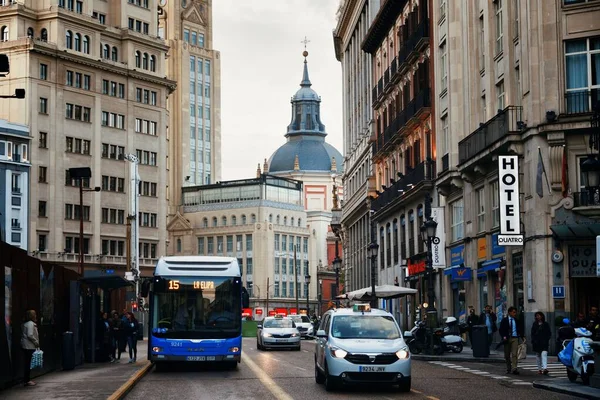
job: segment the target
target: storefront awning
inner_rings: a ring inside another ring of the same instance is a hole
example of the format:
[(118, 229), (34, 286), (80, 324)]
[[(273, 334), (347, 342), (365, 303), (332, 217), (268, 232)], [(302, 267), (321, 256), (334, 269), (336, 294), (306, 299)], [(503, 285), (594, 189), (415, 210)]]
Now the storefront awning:
[(502, 259), (497, 258), (499, 259), (494, 259), (483, 262), (481, 266), (477, 271), (477, 276), (480, 277), (485, 276), (485, 274), (489, 271), (495, 271), (495, 270), (500, 268), (500, 263), (501, 265)]
[(556, 224), (550, 225), (550, 228), (553, 233), (561, 239), (567, 240), (570, 239), (592, 239), (599, 235), (600, 235), (600, 223), (583, 224), (585, 223), (573, 223), (565, 224)]

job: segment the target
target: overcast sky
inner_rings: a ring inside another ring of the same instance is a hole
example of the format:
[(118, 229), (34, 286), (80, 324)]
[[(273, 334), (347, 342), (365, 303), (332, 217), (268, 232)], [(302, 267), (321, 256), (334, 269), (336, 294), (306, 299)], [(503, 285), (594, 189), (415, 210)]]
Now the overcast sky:
[(221, 119), (223, 180), (250, 178), (255, 176), (257, 163), (269, 158), (276, 149), (286, 141), (284, 135), (291, 118), (290, 98), (298, 90), (302, 76), (304, 44), (301, 43), (306, 35), (310, 42), (307, 46), (309, 71), (312, 87), (321, 97), (321, 120), (326, 125), (327, 141), (343, 153), (342, 142), (342, 116), (341, 65), (335, 58), (332, 35), (339, 0), (213, 0), (214, 48), (221, 52)]

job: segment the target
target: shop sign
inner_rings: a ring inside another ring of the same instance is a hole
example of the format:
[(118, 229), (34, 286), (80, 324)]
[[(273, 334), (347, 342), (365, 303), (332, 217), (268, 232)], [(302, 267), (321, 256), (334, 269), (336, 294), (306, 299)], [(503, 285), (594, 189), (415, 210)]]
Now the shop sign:
[(470, 268), (454, 268), (450, 270), (451, 274), (451, 282), (464, 281), (471, 281), (472, 279), (472, 269)]
[(591, 246), (569, 246), (569, 277), (596, 277), (596, 270), (595, 249)]
[(505, 253), (505, 249), (504, 246), (500, 246), (498, 243), (498, 239), (499, 235), (500, 234), (496, 233), (492, 235), (492, 256), (500, 255)]
[(426, 270), (426, 264), (425, 260), (418, 261), (414, 262), (409, 259), (408, 260), (408, 272), (409, 276), (417, 275), (425, 272)]
[(559, 286), (553, 286), (552, 288), (553, 298), (556, 299), (564, 299), (565, 297), (565, 286), (561, 286), (563, 285)]
[(498, 244), (509, 246), (523, 246), (523, 236), (520, 231), (519, 193), (518, 170), (518, 156), (499, 156), (499, 185), (500, 207), (500, 234), (498, 237)]
[(451, 266), (457, 266), (463, 263), (464, 263), (464, 254), (465, 246), (463, 245), (457, 245), (459, 246), (452, 247), (450, 250)]
[(431, 215), (432, 219), (438, 223), (437, 227), (436, 236), (439, 240), (438, 244), (432, 243), (432, 262), (434, 268), (446, 268), (445, 250), (446, 246), (444, 215), (444, 208), (440, 207), (434, 207), (431, 211)]
[(485, 237), (481, 238), (480, 237), (477, 241), (478, 255), (478, 259), (486, 259), (487, 255), (487, 241)]

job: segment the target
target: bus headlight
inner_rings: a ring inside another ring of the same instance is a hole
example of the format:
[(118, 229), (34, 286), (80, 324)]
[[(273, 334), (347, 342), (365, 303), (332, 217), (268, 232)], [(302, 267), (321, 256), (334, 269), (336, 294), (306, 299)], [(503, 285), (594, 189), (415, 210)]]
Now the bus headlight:
[(164, 350), (160, 347), (153, 347), (152, 350), (154, 353), (158, 353), (163, 351)]
[(228, 352), (232, 353), (236, 353), (239, 352), (240, 348), (239, 350), (239, 347), (232, 347), (228, 349)]
[(409, 356), (409, 352), (407, 350), (403, 349), (402, 349), (398, 351), (397, 350), (396, 354), (399, 359), (407, 359)]

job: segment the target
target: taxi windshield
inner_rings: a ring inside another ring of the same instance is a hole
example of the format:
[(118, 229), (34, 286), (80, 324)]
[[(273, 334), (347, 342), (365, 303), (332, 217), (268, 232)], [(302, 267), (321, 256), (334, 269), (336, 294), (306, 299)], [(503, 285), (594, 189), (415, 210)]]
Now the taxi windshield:
[(355, 339), (359, 338), (368, 339), (400, 339), (400, 333), (397, 326), (392, 317), (386, 316), (345, 315), (342, 315), (333, 317), (332, 328), (332, 336), (336, 338), (347, 339)]
[(270, 320), (266, 320), (264, 323), (264, 328), (291, 328), (293, 327), (293, 323), (291, 320), (287, 319), (272, 319)]

